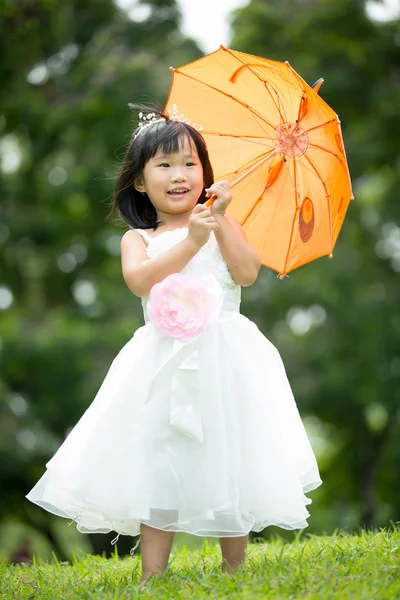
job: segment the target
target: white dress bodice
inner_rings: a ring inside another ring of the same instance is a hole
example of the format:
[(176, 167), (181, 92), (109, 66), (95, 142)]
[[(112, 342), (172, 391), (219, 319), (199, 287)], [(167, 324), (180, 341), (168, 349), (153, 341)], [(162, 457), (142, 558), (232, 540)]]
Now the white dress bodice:
[[(215, 277), (222, 287), (223, 295), (222, 307), (220, 315), (222, 318), (232, 316), (240, 312), (241, 292), (241, 286), (234, 281), (230, 273), (226, 262), (221, 254), (214, 232), (211, 232), (208, 242), (204, 245), (188, 264), (184, 268), (180, 273), (196, 276), (211, 274)], [(147, 246), (146, 251), (149, 258), (153, 258), (168, 250), (187, 237), (188, 227), (177, 228), (177, 229), (163, 232), (153, 237), (148, 234), (145, 230), (135, 229), (147, 242)], [(141, 297), (145, 323), (149, 322), (146, 308), (149, 297)]]

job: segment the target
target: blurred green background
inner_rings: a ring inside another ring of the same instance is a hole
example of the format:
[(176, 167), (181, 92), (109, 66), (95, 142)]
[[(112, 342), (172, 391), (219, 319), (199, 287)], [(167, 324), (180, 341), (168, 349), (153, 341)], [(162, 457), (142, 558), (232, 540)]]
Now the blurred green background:
[[(69, 559), (73, 552), (107, 552), (113, 535), (84, 535), (26, 500), (25, 495), (44, 472), (45, 465), (93, 399), (115, 355), (143, 322), (140, 300), (130, 293), (122, 278), (119, 254), (120, 240), (125, 228), (106, 219), (116, 172), (135, 121), (127, 102), (155, 100), (164, 103), (170, 85), (169, 65), (179, 66), (204, 54), (196, 42), (183, 35), (180, 7), (176, 0), (146, 0), (134, 19), (113, 0), (4, 0), (0, 5), (0, 306), (0, 555), (11, 561), (34, 552), (48, 559), (53, 550), (60, 559)], [(386, 4), (359, 0), (254, 0), (232, 13), (230, 48), (278, 60), (286, 60), (311, 84), (321, 77), (325, 78), (320, 94), (340, 115), (355, 198), (350, 206), (331, 261), (326, 257), (302, 267), (282, 281), (264, 267), (255, 285), (243, 289), (242, 310), (279, 349), (320, 468), (323, 485), (309, 495), (313, 500), (307, 533), (322, 533), (384, 526), (400, 518), (400, 23), (397, 17), (376, 20), (373, 10)], [(269, 527), (262, 535), (293, 539), (294, 532)], [(200, 545), (203, 539), (177, 534), (174, 544)], [(118, 553), (128, 552), (134, 541), (121, 535)]]

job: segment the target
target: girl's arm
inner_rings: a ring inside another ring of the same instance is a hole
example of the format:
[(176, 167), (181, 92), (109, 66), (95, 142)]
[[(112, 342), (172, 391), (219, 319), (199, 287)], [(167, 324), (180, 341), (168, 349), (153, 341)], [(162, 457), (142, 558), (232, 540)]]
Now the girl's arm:
[(198, 252), (200, 248), (191, 238), (186, 238), (168, 250), (156, 257), (152, 258), (148, 258), (145, 245), (143, 239), (140, 234), (133, 230), (129, 230), (123, 236), (121, 242), (121, 255), (123, 276), (128, 287), (135, 295), (139, 297), (148, 296), (153, 285), (163, 280), (170, 274), (180, 272), (193, 258)]
[(220, 251), (227, 264), (232, 277), (236, 283), (244, 287), (249, 286), (256, 281), (261, 265), (260, 259), (256, 251), (248, 243), (244, 232), (240, 224), (232, 217), (224, 214), (227, 208), (232, 199), (231, 187), (228, 181), (214, 182), (210, 188), (206, 188), (206, 196), (211, 197), (213, 194), (216, 198), (211, 206), (211, 212), (217, 222), (218, 226), (214, 233), (219, 246)]
[(248, 244), (245, 234), (240, 224), (232, 217), (215, 212), (213, 216), (218, 224), (218, 228), (214, 233), (219, 246), (220, 251), (227, 264), (232, 277), (236, 283), (244, 287), (249, 286), (256, 281), (261, 265), (260, 259), (253, 247)]

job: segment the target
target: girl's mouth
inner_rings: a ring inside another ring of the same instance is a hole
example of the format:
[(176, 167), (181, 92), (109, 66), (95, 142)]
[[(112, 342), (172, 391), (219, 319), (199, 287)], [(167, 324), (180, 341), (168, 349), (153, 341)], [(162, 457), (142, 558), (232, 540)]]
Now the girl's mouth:
[(170, 195), (174, 197), (180, 197), (186, 194), (189, 190), (186, 188), (178, 188), (180, 189), (171, 190), (167, 192)]

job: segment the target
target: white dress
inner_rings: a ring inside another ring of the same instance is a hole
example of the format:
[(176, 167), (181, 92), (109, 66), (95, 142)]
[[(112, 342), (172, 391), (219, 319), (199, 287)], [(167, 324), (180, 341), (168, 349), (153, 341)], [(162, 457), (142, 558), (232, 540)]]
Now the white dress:
[[(26, 497), (56, 515), (74, 520), (81, 533), (106, 533), (111, 531), (134, 536), (139, 534), (141, 521), (155, 528), (204, 536), (240, 536), (273, 525), (289, 530), (307, 528), (308, 506), (312, 501), (305, 494), (322, 484), (317, 463), (294, 399), (279, 352), (254, 323), (240, 313), (241, 288), (233, 281), (212, 231), (208, 241), (180, 273), (194, 276), (213, 275), (223, 289), (222, 304), (218, 319), (202, 333), (187, 343), (161, 334), (148, 318), (146, 308), (148, 298), (142, 298), (145, 325), (139, 328), (115, 358), (94, 400), (50, 461), (44, 474)], [(144, 230), (136, 230), (148, 241), (147, 253), (150, 259), (169, 249), (188, 235), (185, 227), (151, 237)]]

